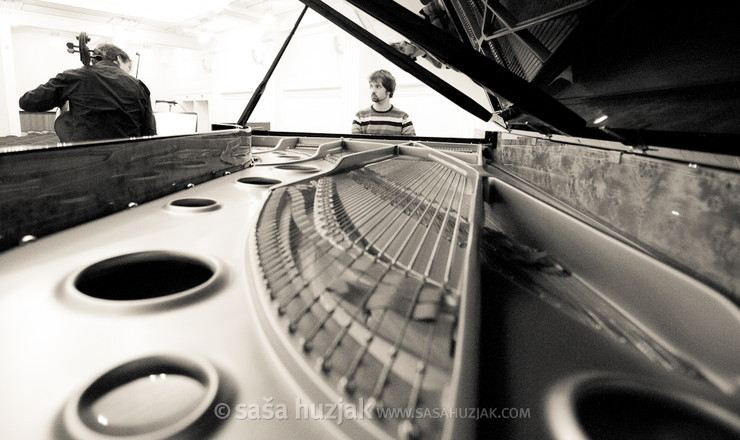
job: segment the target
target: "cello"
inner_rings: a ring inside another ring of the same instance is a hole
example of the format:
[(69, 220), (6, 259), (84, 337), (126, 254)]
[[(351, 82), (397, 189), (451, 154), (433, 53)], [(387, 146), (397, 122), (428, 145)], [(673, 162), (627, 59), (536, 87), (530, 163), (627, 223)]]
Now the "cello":
[[(61, 142), (68, 142), (72, 140), (73, 129), (72, 124), (72, 118), (69, 112), (69, 102), (60, 108), (60, 114), (56, 119), (54, 123), (54, 129)], [(88, 47), (87, 44), (91, 39), (85, 32), (81, 32), (77, 37), (78, 45), (74, 45), (71, 41), (66, 44), (68, 53), (80, 53), (80, 60), (84, 66), (91, 66), (91, 59), (98, 59)]]

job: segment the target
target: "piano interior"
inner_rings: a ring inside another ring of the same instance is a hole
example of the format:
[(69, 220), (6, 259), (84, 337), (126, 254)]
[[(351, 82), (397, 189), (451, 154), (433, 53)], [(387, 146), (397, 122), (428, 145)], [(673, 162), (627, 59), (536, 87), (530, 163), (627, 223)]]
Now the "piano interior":
[[(464, 73), (484, 90), (483, 99), (452, 98), (472, 112), (482, 113), (502, 128), (475, 138), (377, 137), (251, 129), (248, 123), (200, 134), (159, 136), (86, 143), (4, 148), (0, 156), (0, 331), (2, 338), (3, 430), (9, 438), (97, 439), (246, 438), (460, 439), (465, 438), (622, 439), (735, 439), (740, 433), (740, 360), (738, 168), (735, 147), (737, 126), (721, 120), (702, 131), (675, 132), (671, 112), (634, 115), (635, 90), (611, 93), (630, 81), (607, 75), (587, 84), (569, 78), (565, 66), (590, 73), (601, 61), (567, 58), (583, 49), (574, 36), (593, 35), (598, 14), (649, 22), (655, 9), (631, 17), (630, 1), (617, 6), (598, 1), (500, 2), (481, 1), (325, 2), (310, 0), (303, 2), (441, 91), (452, 86), (436, 72)], [(444, 66), (430, 69), (365, 34), (356, 24), (371, 20), (403, 33)], [(639, 97), (661, 96), (668, 109), (685, 98), (729, 108), (737, 102), (716, 93), (726, 72), (718, 70), (697, 89), (678, 84)], [(604, 103), (615, 127), (588, 123)], [(697, 124), (707, 115), (680, 116)], [(646, 124), (635, 129), (635, 116)]]

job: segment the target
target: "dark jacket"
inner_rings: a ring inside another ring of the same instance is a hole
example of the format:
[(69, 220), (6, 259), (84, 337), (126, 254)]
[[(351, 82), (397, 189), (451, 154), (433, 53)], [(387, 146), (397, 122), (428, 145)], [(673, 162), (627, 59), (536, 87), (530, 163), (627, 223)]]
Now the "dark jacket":
[(149, 91), (145, 84), (127, 73), (115, 64), (108, 61), (101, 61), (93, 65), (64, 71), (35, 89), (24, 94), (19, 101), (20, 108), (27, 111), (45, 111), (62, 106), (69, 100), (70, 108), (71, 133), (69, 138), (62, 141), (84, 141), (152, 135), (156, 134), (156, 125), (152, 109)]

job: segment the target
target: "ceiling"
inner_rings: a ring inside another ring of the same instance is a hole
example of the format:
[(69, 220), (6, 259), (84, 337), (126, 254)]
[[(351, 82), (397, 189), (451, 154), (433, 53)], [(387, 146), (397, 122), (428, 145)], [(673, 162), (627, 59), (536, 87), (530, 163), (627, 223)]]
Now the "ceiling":
[(187, 47), (196, 46), (198, 38), (205, 34), (216, 34), (249, 25), (259, 25), (265, 21), (302, 7), (298, 0), (131, 0), (124, 2), (116, 0), (5, 0), (2, 4), (2, 11), (9, 15), (13, 26), (45, 29), (77, 33), (84, 31), (91, 35), (109, 36), (123, 28), (128, 32), (137, 34), (140, 39), (160, 44)]

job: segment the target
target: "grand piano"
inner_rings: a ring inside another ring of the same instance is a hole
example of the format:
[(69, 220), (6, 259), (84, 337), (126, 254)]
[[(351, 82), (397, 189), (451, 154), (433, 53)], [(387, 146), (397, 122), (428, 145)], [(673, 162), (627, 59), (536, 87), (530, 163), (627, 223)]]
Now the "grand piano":
[(422, 439), (734, 439), (740, 437), (740, 161), (737, 146), (740, 139), (740, 31), (722, 5), (598, 0), (496, 1), (478, 0), (332, 1), (302, 0), (309, 7), (490, 126), (475, 138), (375, 137), (337, 133), (280, 132), (250, 128), (250, 101), (241, 116), (206, 133), (4, 148), (0, 156), (0, 379), (3, 437), (49, 439), (285, 438)]

